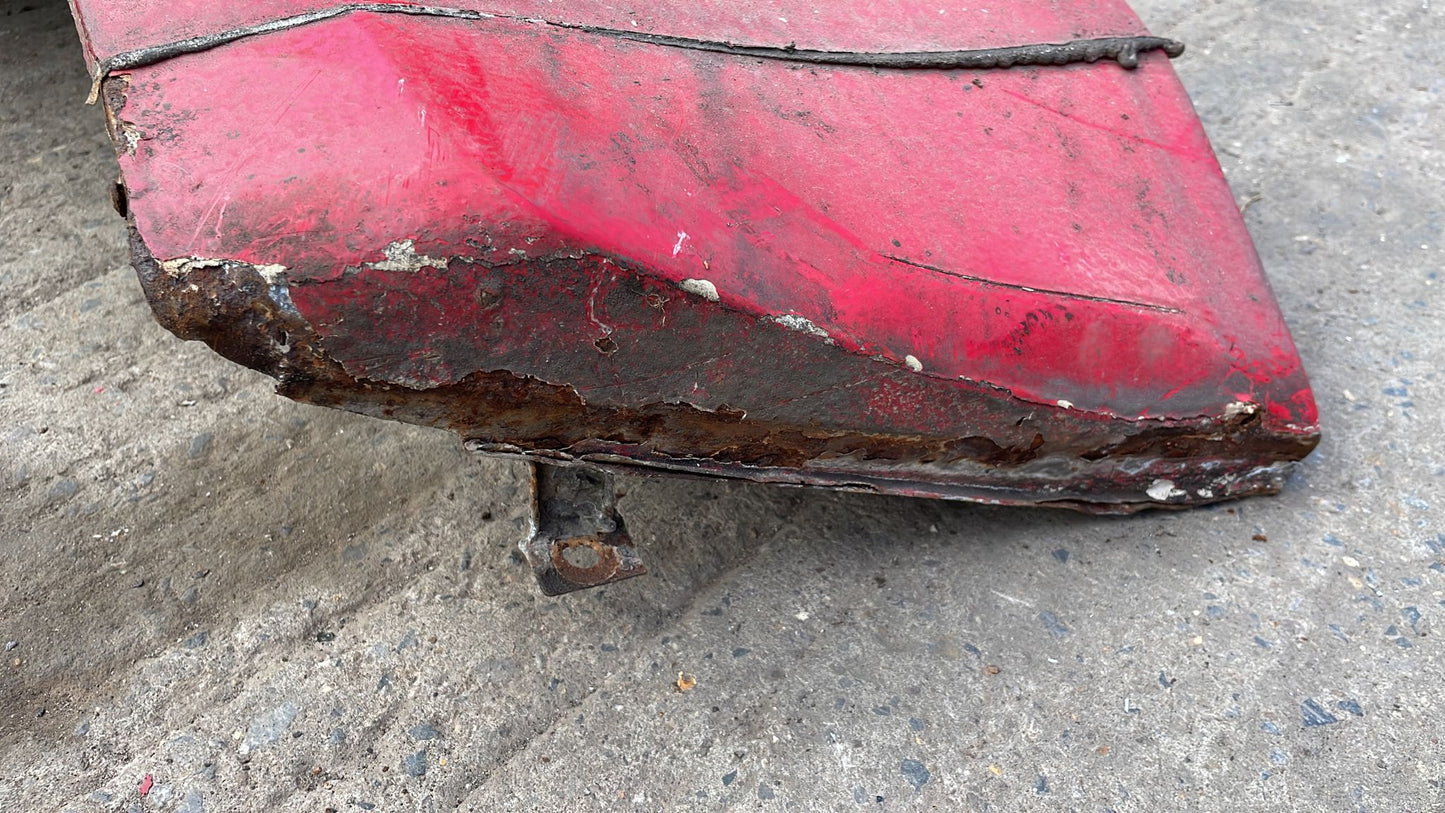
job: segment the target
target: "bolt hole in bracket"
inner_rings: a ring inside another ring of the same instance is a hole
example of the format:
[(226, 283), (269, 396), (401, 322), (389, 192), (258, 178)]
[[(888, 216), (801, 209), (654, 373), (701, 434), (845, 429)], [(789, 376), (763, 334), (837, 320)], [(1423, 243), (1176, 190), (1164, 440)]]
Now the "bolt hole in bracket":
[(617, 499), (612, 476), (606, 472), (586, 466), (533, 463), (531, 467), (532, 499), (532, 535), (521, 543), (521, 548), (544, 594), (554, 596), (612, 583), (644, 574), (646, 569), (636, 551), (616, 507)]

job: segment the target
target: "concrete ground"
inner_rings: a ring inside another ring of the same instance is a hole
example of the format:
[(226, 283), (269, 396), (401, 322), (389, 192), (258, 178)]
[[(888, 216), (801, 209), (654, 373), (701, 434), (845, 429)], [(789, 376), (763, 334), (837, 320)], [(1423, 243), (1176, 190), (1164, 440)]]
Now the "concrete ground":
[[(1445, 335), (1440, 318), (1445, 186), (1445, 10), (1425, 0), (1136, 0), (1154, 31), (1190, 43), (1177, 66), (1220, 153), (1316, 386), (1326, 439), (1279, 496), (1189, 513), (1113, 519), (719, 483), (627, 479), (623, 510), (653, 569), (651, 577), (557, 600), (540, 597), (513, 553), (524, 511), (521, 468), (470, 458), (452, 436), (292, 404), (271, 393), (270, 382), (155, 327), (126, 261), (122, 229), (105, 191), (116, 170), (98, 110), (81, 105), (88, 84), (63, 2), (0, 0), (0, 668), (0, 811), (710, 810), (1445, 810), (1445, 661)], [(679, 671), (697, 677), (691, 692), (674, 691)]]

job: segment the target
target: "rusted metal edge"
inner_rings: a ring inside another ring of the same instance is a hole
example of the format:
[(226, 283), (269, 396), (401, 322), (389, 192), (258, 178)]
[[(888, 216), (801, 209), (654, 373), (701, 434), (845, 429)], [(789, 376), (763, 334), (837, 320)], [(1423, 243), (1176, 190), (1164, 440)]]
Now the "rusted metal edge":
[[(1044, 504), (1097, 513), (1130, 513), (1146, 508), (1181, 507), (1277, 491), (1292, 461), (1313, 447), (1314, 438), (1260, 436), (1258, 412), (1240, 413), (1226, 421), (1149, 419), (1119, 422), (1120, 436), (1103, 447), (1044, 454), (999, 447), (951, 446), (937, 438), (882, 437), (818, 431), (748, 420), (683, 404), (587, 409), (573, 389), (504, 371), (476, 372), (455, 383), (423, 391), (350, 376), (322, 348), (323, 340), (291, 305), (286, 283), (267, 278), (267, 269), (232, 260), (198, 264), (175, 276), (155, 260), (133, 232), (133, 259), (159, 322), (184, 339), (201, 339), (226, 358), (278, 378), (280, 394), (306, 403), (457, 431), (471, 451), (540, 463), (586, 465), (626, 473), (664, 473), (1001, 504)], [(716, 457), (680, 456), (659, 441), (677, 432), (709, 434), (734, 452)], [(893, 452), (865, 460), (828, 452), (834, 446)], [(512, 418), (527, 412), (537, 425), (512, 426)], [(906, 460), (936, 456), (936, 464), (909, 466)]]
[(1182, 55), (1186, 47), (1180, 41), (1150, 36), (1110, 37), (982, 49), (908, 52), (876, 52), (799, 49), (794, 46), (751, 45), (658, 34), (442, 7), (367, 3), (350, 3), (253, 25), (119, 53), (99, 60), (93, 70), (91, 91), (86, 104), (97, 102), (103, 78), (115, 71), (133, 69), (188, 54), (212, 49), (238, 40), (316, 23), (356, 12), (364, 12), (472, 20), (495, 19), (533, 24), (663, 47), (710, 52), (726, 55), (840, 67), (857, 67), (893, 70), (1003, 69), (1018, 66), (1054, 66), (1110, 60), (1129, 70), (1137, 67), (1140, 53), (1162, 51), (1172, 58)]
[[(468, 440), (463, 447), (475, 454), (549, 466), (576, 466), (618, 475), (683, 477), (700, 480), (737, 480), (783, 487), (814, 487), (846, 492), (968, 502), (1002, 506), (1063, 508), (1091, 515), (1124, 516), (1148, 510), (1186, 510), (1243, 498), (1279, 494), (1297, 461), (1256, 462), (1246, 471), (1220, 476), (1193, 459), (1173, 460), (1136, 458), (1132, 461), (1145, 476), (1124, 486), (1102, 469), (1086, 482), (1082, 476), (1071, 485), (1066, 481), (1012, 474), (989, 480), (982, 477), (965, 482), (921, 479), (929, 473), (918, 470), (910, 472), (914, 480), (896, 479), (867, 473), (815, 467), (796, 468), (743, 465), (696, 457), (686, 458), (649, 454), (635, 447), (614, 452), (579, 451), (574, 455), (554, 450), (530, 451), (514, 445)], [(377, 413), (355, 408), (356, 402), (307, 402), (381, 417)], [(1091, 492), (1087, 499), (1078, 495), (1081, 490)]]
[(544, 595), (556, 596), (644, 575), (647, 571), (628, 534), (623, 519), (617, 510), (617, 496), (612, 476), (609, 472), (592, 467), (568, 466), (534, 462), (531, 468), (532, 511), (530, 535), (519, 545)]
[[(236, 259), (200, 257), (181, 257), (163, 260), (152, 256), (146, 251), (146, 262), (173, 275), (195, 269), (222, 268), (248, 269), (266, 278), (272, 289), (272, 296), (284, 300), (288, 297), (287, 267), (281, 265), (252, 263)], [(1212, 434), (1231, 427), (1228, 419), (1221, 423), (1221, 416), (1204, 413), (1159, 417), (1131, 417), (1102, 409), (1089, 409), (1070, 404), (1068, 409), (1079, 414), (1115, 421), (1123, 421), (1143, 427), (1179, 428), (1198, 422), (1202, 433)], [(1179, 309), (1139, 302), (1002, 283), (971, 275), (954, 273), (884, 255), (887, 259), (984, 284), (1032, 292), (1036, 291), (1066, 297), (1174, 314), (1185, 313)], [(1059, 406), (1057, 401), (1029, 398), (994, 382), (966, 377), (948, 377), (921, 370), (914, 374), (942, 381), (964, 383), (1031, 407), (1053, 408)], [(459, 256), (439, 258), (446, 263), (457, 261), (497, 268), (513, 264), (509, 262), (493, 263), (477, 257)], [(575, 259), (588, 256), (606, 256), (590, 251), (566, 251), (552, 258), (544, 257), (531, 258), (536, 262), (546, 263), (551, 259)], [(1251, 403), (1236, 404), (1241, 416), (1255, 416), (1258, 405)], [(722, 302), (709, 299), (719, 309), (751, 317), (755, 316)], [(784, 317), (765, 316), (761, 319), (792, 329)], [(606, 257), (620, 268), (630, 268), (629, 264), (621, 258)], [(374, 384), (405, 386), (405, 382), (374, 380)], [(347, 267), (347, 273), (375, 265), (364, 263), (355, 267)], [(142, 242), (132, 225), (132, 245)], [(871, 354), (844, 351), (861, 358), (872, 358)], [(538, 379), (538, 383), (548, 386), (566, 386)], [(249, 361), (237, 361), (243, 365), (252, 366)], [(116, 203), (119, 212), (124, 203)], [(478, 373), (492, 371), (477, 369)], [(690, 292), (685, 284), (682, 289)]]

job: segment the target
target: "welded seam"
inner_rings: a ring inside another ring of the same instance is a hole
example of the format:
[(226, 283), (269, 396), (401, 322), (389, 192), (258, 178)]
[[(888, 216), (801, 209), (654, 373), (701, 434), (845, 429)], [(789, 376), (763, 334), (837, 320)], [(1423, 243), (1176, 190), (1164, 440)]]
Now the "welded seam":
[(1042, 294), (1064, 298), (1138, 308), (1158, 312), (1178, 315), (1183, 314), (1183, 310), (1169, 306), (1124, 299), (1092, 295), (1005, 282), (949, 270), (885, 254), (881, 255), (889, 260), (913, 267), (989, 286)]
[(911, 52), (865, 52), (798, 49), (794, 46), (748, 46), (722, 42), (550, 22), (546, 24), (594, 34), (661, 46), (713, 52), (730, 55), (824, 65), (911, 70), (990, 69), (1032, 65), (1041, 66), (1112, 60), (1129, 69), (1137, 67), (1139, 53), (1162, 49), (1172, 57), (1183, 54), (1184, 45), (1176, 41), (1154, 37), (1133, 37), (1086, 39), (1056, 44), (1035, 44), (985, 49)]
[(92, 91), (86, 103), (95, 104), (102, 80), (113, 71), (134, 69), (186, 54), (212, 49), (244, 38), (273, 33), (342, 16), (354, 12), (389, 13), (471, 20), (497, 19), (534, 24), (663, 47), (711, 52), (728, 55), (830, 66), (902, 70), (998, 69), (1019, 66), (1052, 66), (1112, 60), (1128, 70), (1137, 67), (1139, 54), (1159, 50), (1174, 58), (1184, 53), (1184, 43), (1151, 35), (1086, 39), (1054, 44), (1034, 44), (983, 49), (905, 52), (876, 52), (797, 49), (795, 45), (779, 46), (742, 45), (728, 42), (667, 35), (441, 7), (369, 3), (347, 3), (327, 9), (116, 54), (98, 61), (93, 74)]

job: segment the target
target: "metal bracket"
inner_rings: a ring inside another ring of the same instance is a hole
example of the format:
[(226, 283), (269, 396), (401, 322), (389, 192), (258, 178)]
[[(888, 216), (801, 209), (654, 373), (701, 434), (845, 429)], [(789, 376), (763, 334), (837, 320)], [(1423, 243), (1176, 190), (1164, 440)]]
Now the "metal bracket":
[(532, 468), (532, 536), (521, 543), (521, 549), (531, 567), (544, 594), (554, 596), (624, 580), (647, 573), (616, 508), (616, 495), (611, 474), (598, 469), (584, 466), (533, 463)]

